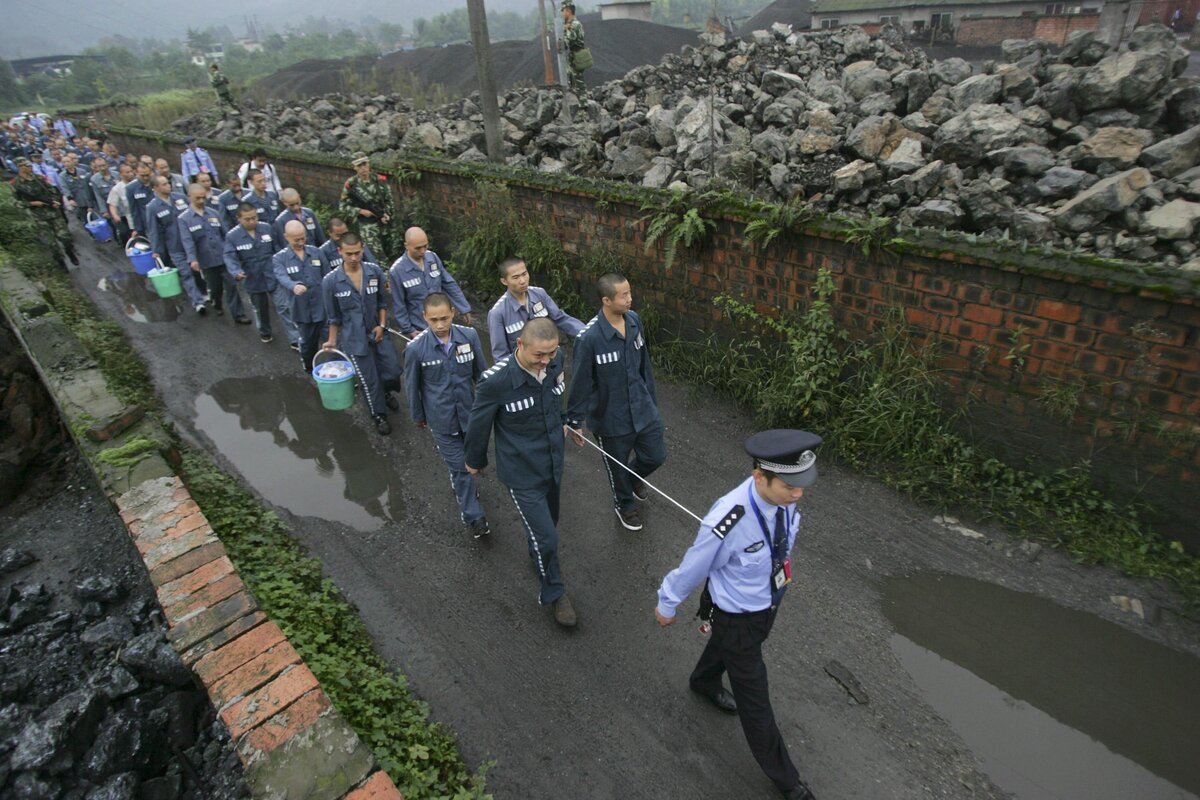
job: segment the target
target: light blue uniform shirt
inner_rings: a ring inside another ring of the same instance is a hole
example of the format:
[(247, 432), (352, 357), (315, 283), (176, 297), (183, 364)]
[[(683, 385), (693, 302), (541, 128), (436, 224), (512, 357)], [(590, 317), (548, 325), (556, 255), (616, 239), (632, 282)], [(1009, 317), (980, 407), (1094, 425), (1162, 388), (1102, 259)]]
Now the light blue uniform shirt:
[(533, 318), (548, 317), (563, 333), (574, 339), (584, 328), (584, 323), (562, 311), (543, 288), (528, 286), (526, 304), (520, 304), (510, 291), (505, 291), (488, 313), (488, 329), (493, 359), (497, 361), (515, 352), (517, 339), (526, 322)]
[(220, 185), (216, 167), (207, 151), (199, 147), (192, 149), (185, 149), (181, 157), (181, 169), (183, 177), (190, 182), (192, 176), (206, 170), (212, 177), (214, 186)]
[[(722, 611), (735, 614), (761, 611), (770, 608), (772, 603), (772, 554), (770, 540), (773, 535), (777, 507), (768, 503), (755, 491), (753, 477), (749, 477), (736, 488), (718, 500), (706, 514), (693, 544), (678, 567), (665, 577), (658, 593), (658, 612), (666, 617), (673, 617), (679, 604), (707, 578), (713, 602)], [(785, 560), (794, 545), (802, 518), (795, 504), (783, 507), (788, 524)], [(768, 528), (765, 532), (750, 502), (756, 503)]]

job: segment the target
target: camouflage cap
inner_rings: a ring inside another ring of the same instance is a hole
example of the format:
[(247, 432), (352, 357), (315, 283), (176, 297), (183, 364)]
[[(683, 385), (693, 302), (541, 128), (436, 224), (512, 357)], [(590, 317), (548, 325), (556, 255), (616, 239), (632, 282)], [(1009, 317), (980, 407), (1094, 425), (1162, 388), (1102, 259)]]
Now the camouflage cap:
[(362, 163), (369, 162), (369, 157), (364, 151), (354, 151), (351, 156), (351, 162), (353, 166), (357, 166)]
[(31, 163), (29, 159), (24, 157), (17, 157), (14, 162), (16, 166), (31, 166)]
[(574, 12), (576, 10), (575, 3), (571, 0), (562, 0), (560, 7), (562, 9), (569, 9)]

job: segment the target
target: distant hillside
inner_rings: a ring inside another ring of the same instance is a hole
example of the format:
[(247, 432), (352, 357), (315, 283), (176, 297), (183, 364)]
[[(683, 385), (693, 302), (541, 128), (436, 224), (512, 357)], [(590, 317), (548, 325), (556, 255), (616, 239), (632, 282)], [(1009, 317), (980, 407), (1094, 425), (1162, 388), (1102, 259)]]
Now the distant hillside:
[[(452, 95), (465, 95), (477, 89), (473, 47), (464, 44), (394, 53), (381, 57), (331, 61), (309, 61), (298, 63), (254, 83), (250, 91), (259, 97), (290, 100), (330, 93), (387, 93), (405, 89), (406, 81), (401, 73), (410, 73), (425, 85), (440, 84)], [(586, 39), (595, 59), (595, 66), (584, 74), (588, 84), (594, 86), (621, 77), (636, 66), (658, 63), (664, 55), (678, 52), (683, 46), (697, 43), (696, 31), (632, 20), (588, 21), (585, 27)], [(492, 44), (493, 67), (500, 90), (519, 83), (544, 84), (543, 56), (539, 41), (496, 42)]]

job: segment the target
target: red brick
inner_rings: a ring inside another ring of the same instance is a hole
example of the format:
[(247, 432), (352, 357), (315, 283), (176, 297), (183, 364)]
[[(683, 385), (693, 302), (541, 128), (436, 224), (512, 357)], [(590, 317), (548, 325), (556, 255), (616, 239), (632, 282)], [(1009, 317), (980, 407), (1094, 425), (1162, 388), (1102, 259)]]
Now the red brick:
[(1081, 316), (1081, 310), (1079, 306), (1058, 301), (1044, 299), (1038, 301), (1034, 313), (1038, 316), (1048, 319), (1072, 324), (1078, 322)]
[(163, 513), (159, 518), (159, 522), (167, 522), (176, 517), (181, 519), (201, 511), (198, 506), (190, 497), (177, 507), (171, 511)]
[(193, 593), (179, 599), (173, 603), (161, 602), (166, 616), (169, 622), (181, 621), (200, 610), (208, 608), (237, 593), (244, 590), (245, 586), (237, 574), (229, 574)]
[(257, 603), (248, 592), (239, 592), (195, 616), (173, 625), (166, 636), (178, 652), (183, 653), (190, 650), (203, 641), (250, 614), (258, 609)]
[(1200, 372), (1200, 349), (1192, 348), (1181, 348), (1158, 345), (1151, 348), (1149, 352), (1150, 362), (1180, 369), (1186, 372)]
[(947, 297), (937, 296), (927, 296), (924, 300), (923, 304), (925, 308), (935, 313), (946, 316), (956, 316), (959, 312), (959, 305), (957, 301)]
[(184, 518), (177, 523), (167, 529), (168, 534), (172, 535), (176, 535), (195, 530), (207, 524), (207, 519), (202, 513), (196, 512)]
[(344, 796), (343, 800), (403, 800), (401, 794), (387, 774), (381, 771), (372, 775), (358, 787)]
[(165, 604), (177, 601), (235, 571), (233, 565), (226, 556), (210, 562), (191, 572), (167, 583), (160, 584), (157, 591), (160, 602)]
[(293, 666), (266, 685), (220, 711), (220, 716), (229, 730), (232, 738), (236, 741), (245, 733), (281, 711), (300, 697), (318, 686), (316, 678), (304, 664)]
[(1043, 340), (1033, 341), (1031, 351), (1034, 355), (1063, 363), (1070, 364), (1074, 362), (1078, 353), (1078, 349), (1059, 343)]
[(244, 664), (238, 667), (216, 682), (207, 686), (215, 707), (219, 708), (238, 698), (242, 697), (259, 688), (287, 668), (301, 661), (300, 657), (291, 645), (286, 640), (277, 643)]
[(195, 549), (152, 570), (150, 574), (152, 582), (158, 586), (162, 586), (183, 576), (215, 560), (226, 557), (226, 553), (221, 542), (214, 541)]
[(1003, 320), (1003, 311), (983, 305), (969, 303), (963, 306), (962, 315), (967, 320), (981, 323), (985, 325), (994, 326), (1001, 324)]
[(143, 560), (148, 568), (152, 570), (190, 551), (217, 540), (210, 528), (207, 526), (175, 536), (161, 538), (153, 541), (153, 546), (143, 554)]
[(267, 622), (267, 617), (260, 611), (254, 611), (239, 618), (222, 628), (210, 634), (196, 643), (181, 650), (180, 656), (184, 663), (190, 666), (205, 656), (214, 652), (245, 633)]
[(923, 273), (918, 273), (915, 277), (913, 285), (919, 292), (943, 295), (948, 295), (950, 290), (950, 282), (944, 278)]
[(1162, 320), (1157, 319), (1148, 321), (1144, 325), (1134, 325), (1131, 331), (1137, 339), (1162, 345), (1183, 346), (1187, 341), (1189, 330), (1184, 326)]
[(244, 761), (269, 753), (290, 739), (302, 733), (313, 725), (320, 717), (329, 712), (332, 707), (327, 695), (318, 688), (308, 692), (279, 712), (248, 732), (237, 745), (239, 753)]
[(207, 685), (214, 683), (233, 670), (245, 664), (278, 643), (286, 639), (281, 629), (273, 622), (267, 622), (245, 632), (197, 660), (193, 668), (199, 678)]
[(905, 309), (905, 316), (908, 323), (918, 328), (928, 331), (938, 331), (940, 324), (939, 317), (928, 312), (910, 307)]

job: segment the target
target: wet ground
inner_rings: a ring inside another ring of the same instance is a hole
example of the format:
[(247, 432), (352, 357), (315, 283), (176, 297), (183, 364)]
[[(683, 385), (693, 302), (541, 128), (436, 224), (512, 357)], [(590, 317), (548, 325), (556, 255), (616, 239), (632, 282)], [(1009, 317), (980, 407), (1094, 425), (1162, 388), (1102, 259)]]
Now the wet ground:
[[(536, 604), (536, 586), (515, 512), (491, 470), (480, 486), (494, 535), (475, 543), (460, 523), (446, 473), (429, 436), (394, 414), (392, 437), (376, 436), (363, 411), (325, 412), (282, 338), (263, 346), (250, 327), (207, 316), (138, 290), (117, 250), (85, 244), (77, 281), (109, 316), (123, 323), (183, 436), (207, 449), (284, 516), (362, 613), (383, 655), (403, 670), (437, 719), (453, 727), (471, 764), (495, 759), (487, 783), (497, 798), (744, 798), (777, 796), (749, 754), (736, 720), (720, 715), (686, 692), (686, 678), (704, 642), (692, 623), (661, 630), (652, 619), (656, 587), (695, 537), (694, 523), (659, 498), (645, 504), (646, 528), (635, 535), (617, 525), (597, 454), (569, 446), (561, 523), (563, 571), (582, 622), (575, 632), (560, 631)], [(799, 768), (820, 798), (992, 798), (1191, 797), (1200, 792), (1194, 757), (1200, 719), (1194, 708), (1200, 677), (1200, 626), (1174, 615), (1169, 592), (1046, 552), (1031, 562), (1013, 540), (990, 531), (975, 539), (933, 522), (933, 513), (832, 464), (804, 501), (806, 521), (794, 560), (797, 580), (765, 649), (777, 718)], [(654, 481), (698, 514), (741, 479), (747, 467), (740, 443), (752, 426), (746, 415), (681, 386), (659, 384), (670, 457)], [(1111, 595), (1133, 596), (1164, 608), (1156, 626), (1116, 608)], [(836, 659), (860, 681), (869, 702), (857, 704), (825, 670)]]

